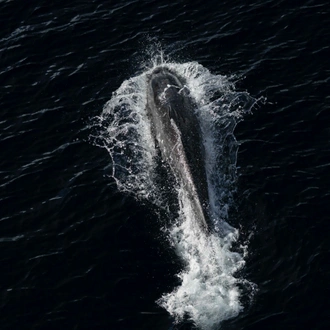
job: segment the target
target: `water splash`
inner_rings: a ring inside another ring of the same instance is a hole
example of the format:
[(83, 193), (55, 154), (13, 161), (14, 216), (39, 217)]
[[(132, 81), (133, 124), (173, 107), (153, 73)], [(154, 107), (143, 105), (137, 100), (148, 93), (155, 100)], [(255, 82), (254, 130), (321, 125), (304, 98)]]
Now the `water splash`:
[(165, 187), (178, 197), (178, 212), (168, 214), (172, 221), (170, 226), (164, 229), (167, 235), (169, 244), (176, 252), (183, 262), (183, 270), (178, 274), (181, 284), (171, 292), (164, 294), (157, 302), (169, 312), (178, 323), (186, 317), (202, 329), (212, 329), (225, 320), (236, 316), (243, 308), (240, 302), (240, 286), (249, 286), (248, 281), (234, 276), (244, 265), (244, 251), (238, 252), (232, 251), (233, 244), (238, 240), (239, 231), (228, 224), (228, 211), (233, 203), (236, 175), (237, 143), (233, 133), (236, 125), (245, 112), (249, 112), (256, 102), (248, 93), (235, 91), (234, 82), (235, 78), (212, 74), (205, 68), (196, 62), (192, 62), (180, 64), (171, 62), (160, 52), (153, 56), (151, 61), (146, 64), (142, 73), (125, 81), (106, 104), (98, 121), (99, 127), (97, 143), (108, 150), (112, 161), (112, 175), (121, 191), (132, 194), (137, 198), (147, 199), (159, 207), (169, 210), (169, 202), (163, 195), (164, 183), (159, 185), (157, 165), (160, 161), (146, 111), (146, 86), (147, 76), (157, 65), (163, 65), (185, 78), (190, 94), (198, 105), (197, 114), (202, 129), (205, 151), (205, 164), (208, 182), (211, 219), (214, 231), (209, 235), (199, 230), (188, 194), (179, 183)]

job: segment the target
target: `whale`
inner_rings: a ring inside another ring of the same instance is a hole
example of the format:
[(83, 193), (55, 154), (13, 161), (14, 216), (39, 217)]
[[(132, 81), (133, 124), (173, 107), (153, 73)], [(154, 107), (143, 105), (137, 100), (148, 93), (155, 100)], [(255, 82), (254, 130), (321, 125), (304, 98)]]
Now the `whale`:
[(203, 144), (201, 128), (196, 113), (197, 107), (196, 103), (191, 95), (184, 78), (166, 66), (158, 66), (151, 71), (147, 76), (147, 114), (151, 123), (151, 131), (161, 155), (162, 161), (167, 163), (177, 181), (186, 193), (189, 199), (194, 216), (197, 221), (199, 228), (205, 232), (209, 231), (208, 209), (209, 205), (207, 178), (205, 166), (205, 149)]

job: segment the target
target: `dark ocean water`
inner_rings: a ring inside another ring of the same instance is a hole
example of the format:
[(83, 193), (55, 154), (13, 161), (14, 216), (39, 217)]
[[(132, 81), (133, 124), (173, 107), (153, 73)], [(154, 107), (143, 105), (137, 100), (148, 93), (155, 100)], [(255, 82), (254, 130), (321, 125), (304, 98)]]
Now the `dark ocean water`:
[(259, 287), (252, 299), (242, 293), (244, 309), (235, 317), (221, 323), (222, 329), (328, 329), (330, 325), (328, 302), (329, 292), (330, 136), (329, 58), (330, 30), (330, 11), (327, 1), (256, 1), (248, 3), (241, 1), (170, 2), (160, 1), (0, 1), (0, 188), (0, 328), (8, 329), (194, 329), (193, 321), (174, 324), (168, 312), (155, 301), (178, 284), (177, 274), (181, 265), (174, 251), (164, 243), (161, 219), (151, 204), (119, 191), (111, 174), (111, 159), (107, 150), (96, 146), (94, 120), (123, 81), (139, 74), (150, 60), (150, 50), (163, 52), (175, 63), (197, 62), (215, 74), (240, 76), (235, 89), (245, 91), (255, 98), (267, 97), (236, 126), (235, 135), (239, 145), (235, 205), (229, 213), (228, 222), (239, 230), (241, 243), (249, 241), (245, 267), (237, 275)]

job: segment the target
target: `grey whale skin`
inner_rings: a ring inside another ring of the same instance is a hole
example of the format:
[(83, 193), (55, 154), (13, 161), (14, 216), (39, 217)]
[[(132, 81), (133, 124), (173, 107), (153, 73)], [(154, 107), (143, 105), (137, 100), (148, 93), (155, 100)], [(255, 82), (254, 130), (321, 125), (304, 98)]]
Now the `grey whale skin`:
[(207, 209), (209, 204), (207, 183), (205, 167), (205, 153), (202, 141), (202, 135), (200, 126), (195, 113), (196, 105), (190, 95), (184, 79), (166, 67), (156, 67), (147, 78), (147, 114), (151, 121), (152, 132), (155, 138), (161, 153), (163, 160), (167, 162), (176, 178), (183, 186), (188, 195), (194, 213), (201, 230), (206, 232), (209, 230), (207, 221), (208, 215)]

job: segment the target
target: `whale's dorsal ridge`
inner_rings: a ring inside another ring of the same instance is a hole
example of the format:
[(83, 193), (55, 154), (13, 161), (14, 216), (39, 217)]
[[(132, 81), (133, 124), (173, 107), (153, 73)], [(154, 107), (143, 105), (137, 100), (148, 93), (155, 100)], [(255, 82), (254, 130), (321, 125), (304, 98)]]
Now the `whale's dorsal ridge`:
[(208, 218), (208, 207), (209, 203), (208, 194), (207, 180), (204, 161), (204, 148), (202, 140), (202, 134), (199, 123), (195, 110), (196, 105), (190, 94), (185, 78), (181, 76), (174, 71), (165, 66), (159, 66), (154, 69), (148, 77), (147, 84), (147, 109), (148, 115), (151, 120), (152, 130), (160, 150), (163, 160), (168, 162), (173, 173), (177, 179), (187, 191), (195, 216), (202, 230), (208, 230), (206, 218)]

